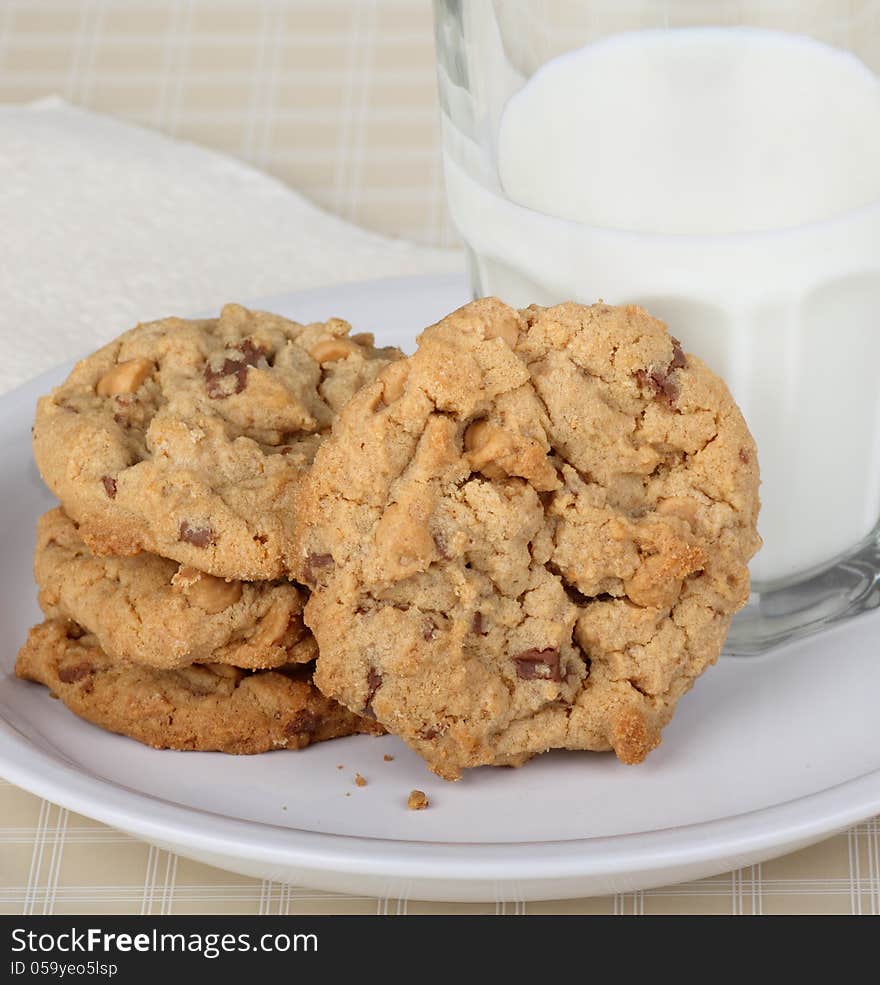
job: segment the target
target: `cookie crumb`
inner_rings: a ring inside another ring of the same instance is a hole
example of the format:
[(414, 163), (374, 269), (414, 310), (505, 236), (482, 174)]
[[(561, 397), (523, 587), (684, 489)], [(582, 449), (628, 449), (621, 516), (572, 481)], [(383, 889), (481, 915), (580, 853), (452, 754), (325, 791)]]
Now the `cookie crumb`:
[(416, 811), (426, 809), (429, 805), (429, 800), (426, 794), (420, 790), (412, 790), (409, 795), (407, 802), (408, 809)]
[(394, 756), (386, 754), (383, 757), (383, 758), (385, 762), (391, 762), (394, 760)]
[(337, 770), (343, 770), (344, 768), (344, 764), (339, 764), (336, 766)]
[(359, 787), (365, 787), (367, 784), (367, 780), (360, 774), (356, 772), (354, 783)]

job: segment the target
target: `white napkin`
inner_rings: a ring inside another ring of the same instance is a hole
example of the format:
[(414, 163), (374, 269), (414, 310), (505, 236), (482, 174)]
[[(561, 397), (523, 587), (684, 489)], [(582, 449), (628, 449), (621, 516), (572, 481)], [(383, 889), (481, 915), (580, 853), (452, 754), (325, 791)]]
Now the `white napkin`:
[(0, 107), (0, 334), (5, 352), (0, 364), (0, 393), (67, 359), (87, 353), (138, 322), (170, 314), (188, 315), (216, 310), (226, 300), (247, 300), (308, 287), (410, 273), (448, 272), (462, 268), (462, 258), (456, 251), (427, 248), (375, 235), (323, 212), (277, 180), (225, 156), (50, 99), (23, 107)]

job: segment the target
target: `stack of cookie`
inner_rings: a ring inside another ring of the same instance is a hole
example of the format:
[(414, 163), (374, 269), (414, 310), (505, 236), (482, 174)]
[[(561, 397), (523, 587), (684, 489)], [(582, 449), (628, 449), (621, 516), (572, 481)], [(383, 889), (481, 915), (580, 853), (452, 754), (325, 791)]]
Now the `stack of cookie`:
[(662, 324), (637, 307), (562, 305), (516, 311), (493, 298), (466, 305), (422, 333), (414, 356), (379, 349), (338, 321), (305, 327), (228, 305), (217, 322), (167, 321), (140, 327), (86, 361), (38, 409), (34, 441), (39, 468), (65, 508), (42, 519), (35, 566), (47, 622), (35, 629), (19, 657), (18, 673), (47, 684), (80, 715), (155, 745), (251, 752), (354, 731), (386, 730), (401, 737), (444, 779), (479, 765), (517, 765), (548, 749), (612, 750), (626, 763), (638, 763), (656, 746), (678, 700), (719, 654), (732, 616), (748, 599), (748, 561), (757, 548), (758, 470), (754, 443), (724, 383), (679, 345)]
[(103, 727), (160, 748), (256, 753), (276, 748), (300, 748), (312, 742), (358, 732), (381, 733), (381, 727), (324, 697), (311, 682), (317, 645), (303, 622), (304, 592), (286, 578), (298, 484), (340, 407), (400, 353), (376, 349), (370, 336), (349, 336), (349, 325), (339, 320), (306, 326), (229, 304), (217, 319), (195, 322), (172, 319), (141, 325), (77, 365), (66, 382), (38, 404), (33, 446), (40, 472), (63, 505), (39, 520), (34, 569), (45, 621), (33, 629), (17, 660), (17, 675), (46, 685), (77, 714)]

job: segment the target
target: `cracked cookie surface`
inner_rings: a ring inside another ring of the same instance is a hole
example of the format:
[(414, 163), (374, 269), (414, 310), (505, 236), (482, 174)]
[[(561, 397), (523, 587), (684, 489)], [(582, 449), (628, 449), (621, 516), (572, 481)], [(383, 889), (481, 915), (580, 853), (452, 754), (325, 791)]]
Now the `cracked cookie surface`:
[(170, 318), (138, 326), (76, 365), (66, 382), (38, 402), (33, 441), (35, 459), (45, 481), (80, 528), (81, 536), (94, 554), (133, 555), (144, 549), (219, 577), (254, 580), (278, 578), (286, 573), (298, 481), (335, 416), (352, 394), (400, 353), (374, 348), (371, 335), (349, 336), (349, 324), (337, 319), (308, 326), (232, 304), (225, 306), (218, 319), (195, 321)]
[(563, 305), (517, 311), (490, 297), (463, 307), (423, 333), (415, 355), (388, 368), (349, 403), (320, 451), (301, 491), (295, 535), (296, 576), (313, 590), (304, 615), (320, 646), (315, 680), (322, 691), (398, 734), (441, 776), (454, 780), (466, 766), (515, 765), (552, 748), (614, 751), (623, 762), (638, 763), (656, 746), (679, 698), (720, 652), (732, 615), (748, 598), (747, 562), (757, 549), (758, 467), (754, 442), (725, 385), (694, 356), (686, 356), (662, 324), (637, 307)]
[(88, 551), (73, 521), (58, 508), (42, 516), (38, 522), (34, 566), (40, 605), (47, 618), (72, 620), (94, 635), (109, 658), (129, 660), (162, 669), (173, 669), (196, 663), (220, 663), (246, 669), (262, 669), (312, 661), (317, 655), (316, 643), (301, 619), (306, 592), (287, 581), (259, 582), (226, 581), (145, 551), (133, 557), (95, 557)]
[(252, 754), (283, 748), (300, 749), (317, 742), (362, 732), (380, 734), (377, 724), (359, 717), (322, 695), (312, 683), (310, 665), (250, 673), (227, 665), (197, 665), (175, 670), (159, 670), (109, 658), (94, 637), (65, 620), (49, 620), (32, 628), (16, 659), (16, 676), (45, 685), (75, 714), (107, 730), (130, 737), (155, 748)]

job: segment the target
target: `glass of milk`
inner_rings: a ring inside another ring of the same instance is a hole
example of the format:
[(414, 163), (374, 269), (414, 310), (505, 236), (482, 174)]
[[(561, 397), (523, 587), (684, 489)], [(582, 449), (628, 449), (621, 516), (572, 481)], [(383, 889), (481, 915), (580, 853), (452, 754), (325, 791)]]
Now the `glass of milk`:
[(445, 177), (451, 215), (465, 246), (475, 296), (494, 294), (517, 306), (566, 300), (638, 303), (668, 322), (671, 331), (727, 381), (757, 441), (762, 475), (761, 549), (751, 565), (753, 599), (734, 622), (728, 651), (752, 653), (880, 604), (880, 0), (739, 0), (434, 0)]

